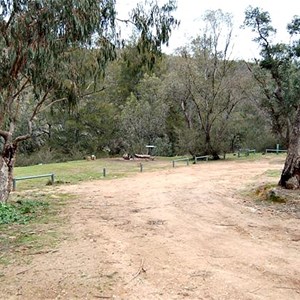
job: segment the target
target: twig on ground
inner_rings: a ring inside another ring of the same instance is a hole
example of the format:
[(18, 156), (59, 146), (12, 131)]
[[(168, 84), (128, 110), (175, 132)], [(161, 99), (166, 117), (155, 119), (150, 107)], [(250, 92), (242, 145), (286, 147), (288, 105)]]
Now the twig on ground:
[(25, 273), (33, 268), (34, 267), (30, 267), (30, 268), (24, 270), (17, 273), (16, 274), (16, 275), (20, 275)]
[(140, 266), (138, 270), (134, 275), (126, 284), (126, 285), (128, 284), (136, 278), (142, 273), (140, 272), (146, 272), (146, 269), (144, 267), (144, 258), (142, 258)]
[(55, 253), (59, 251), (57, 250), (52, 250), (54, 249), (50, 250), (43, 250), (31, 253), (28, 254), (31, 255), (36, 255), (40, 254)]
[(221, 259), (227, 259), (235, 257), (233, 256), (222, 256), (208, 255), (212, 258)]

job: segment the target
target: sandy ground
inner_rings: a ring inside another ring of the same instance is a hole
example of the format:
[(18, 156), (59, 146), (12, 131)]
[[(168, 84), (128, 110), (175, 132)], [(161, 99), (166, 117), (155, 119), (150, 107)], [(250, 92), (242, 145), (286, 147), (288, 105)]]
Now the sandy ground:
[(115, 180), (86, 182), (75, 186), (64, 186), (55, 189), (60, 192), (73, 193), (77, 197), (66, 210), (70, 218), (70, 225), (67, 229), (68, 238), (62, 241), (54, 251), (35, 255), (29, 265), (9, 266), (2, 271), (4, 275), (0, 280), (0, 299), (7, 299), (271, 299), (300, 299), (300, 218), (284, 213), (277, 213), (272, 206), (263, 206), (252, 202), (245, 196), (244, 192), (264, 182), (278, 180), (264, 175), (265, 170), (282, 169), (282, 161), (266, 160), (257, 162), (229, 162), (203, 163), (196, 165), (149, 173), (138, 174), (133, 177)]

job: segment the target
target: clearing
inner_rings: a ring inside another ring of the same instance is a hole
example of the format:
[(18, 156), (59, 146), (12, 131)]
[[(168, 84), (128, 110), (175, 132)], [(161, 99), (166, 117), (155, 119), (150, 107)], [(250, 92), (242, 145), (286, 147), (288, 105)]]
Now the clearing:
[(122, 179), (84, 182), (79, 184), (50, 187), (51, 193), (71, 193), (74, 197), (63, 212), (66, 219), (64, 239), (50, 251), (38, 251), (27, 264), (13, 263), (7, 266), (0, 266), (0, 299), (184, 299), (300, 299), (300, 227), (299, 202), (296, 210), (289, 211), (286, 204), (268, 204), (251, 200), (249, 191), (262, 184), (275, 183), (279, 178), (269, 175), (283, 167), (283, 159), (274, 156), (255, 161), (233, 161), (205, 162), (191, 166), (138, 174)]

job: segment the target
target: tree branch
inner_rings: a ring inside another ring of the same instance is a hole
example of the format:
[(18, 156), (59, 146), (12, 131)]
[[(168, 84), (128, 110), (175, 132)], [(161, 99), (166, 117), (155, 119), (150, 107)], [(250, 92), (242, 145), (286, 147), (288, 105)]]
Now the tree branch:
[(47, 97), (50, 92), (50, 90), (46, 92), (42, 98), (38, 103), (35, 108), (30, 119), (31, 122), (38, 113), (39, 113), (40, 109), (43, 104), (47, 99)]
[(39, 112), (41, 112), (45, 110), (49, 107), (56, 103), (66, 100), (68, 98), (63, 97), (65, 98), (56, 99), (58, 100), (53, 101), (44, 107), (43, 109), (39, 110)]
[(81, 95), (82, 98), (95, 94), (99, 93), (105, 90), (105, 87), (102, 87), (102, 88), (96, 91), (95, 91)]
[[(22, 91), (28, 87), (27, 85), (29, 81), (29, 78), (27, 78), (24, 83), (18, 91), (12, 96), (10, 102), (12, 103), (9, 103), (10, 110), (11, 112), (11, 107), (14, 101), (14, 99), (15, 99), (20, 95)], [(20, 103), (18, 98), (17, 101), (17, 106), (14, 117), (13, 117), (15, 122), (16, 118), (17, 120), (17, 116), (19, 112), (19, 107)]]
[(7, 140), (9, 133), (9, 132), (1, 130), (0, 131), (0, 136), (4, 138), (5, 142)]
[(116, 22), (117, 21), (127, 24), (126, 25), (129, 23), (133, 25), (135, 25), (135, 23), (129, 19), (122, 19), (116, 18)]
[(28, 139), (32, 136), (32, 122), (30, 119), (28, 122), (28, 134), (17, 137), (14, 141), (14, 144), (18, 144), (19, 142), (24, 141)]

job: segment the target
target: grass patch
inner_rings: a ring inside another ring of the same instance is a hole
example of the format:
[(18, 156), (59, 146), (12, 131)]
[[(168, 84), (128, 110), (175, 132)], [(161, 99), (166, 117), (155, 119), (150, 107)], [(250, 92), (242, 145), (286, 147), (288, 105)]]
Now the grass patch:
[(276, 178), (280, 178), (281, 172), (280, 170), (266, 170), (268, 171), (264, 172), (264, 176), (265, 175), (268, 177)]
[(239, 158), (237, 153), (229, 153), (231, 154), (226, 154), (226, 160), (230, 160), (230, 161), (234, 160), (239, 161), (250, 161), (259, 160), (264, 158), (264, 154), (263, 156), (262, 153), (250, 153), (247, 157), (244, 153), (240, 155), (240, 157)]
[[(275, 158), (281, 161), (282, 160), (283, 162), (286, 157), (286, 155), (285, 153), (281, 153), (277, 155), (275, 153), (275, 155), (271, 153), (266, 154), (264, 153), (258, 152), (256, 153), (249, 153), (249, 155), (247, 156), (243, 153), (239, 158), (237, 153), (232, 153), (226, 154), (226, 160), (233, 161), (258, 161), (264, 159), (270, 159), (270, 160)], [(219, 156), (222, 157), (222, 156), (223, 155)]]
[[(14, 177), (32, 176), (53, 173), (55, 174), (55, 181), (54, 185), (61, 184), (75, 184), (82, 181), (105, 179), (105, 180), (119, 178), (132, 175), (140, 172), (140, 164), (143, 163), (143, 172), (148, 172), (170, 168), (172, 167), (172, 160), (175, 158), (170, 158), (156, 157), (154, 161), (138, 160), (127, 161), (119, 158), (103, 159), (98, 159), (94, 161), (88, 161), (84, 160), (59, 163), (46, 164), (15, 168), (14, 173)], [(46, 178), (37, 178), (35, 179), (17, 181), (17, 191), (21, 191), (31, 189), (40, 189), (47, 186), (49, 180)], [(103, 169), (106, 168), (106, 177), (103, 177)]]
[(277, 186), (277, 184), (265, 184), (256, 189), (255, 193), (257, 200), (262, 201), (267, 201), (273, 203), (285, 203), (287, 202), (286, 198), (281, 195), (278, 193), (276, 188)]
[(44, 210), (48, 208), (49, 204), (48, 202), (39, 201), (31, 200), (19, 200), (14, 203), (0, 203), (0, 225), (13, 223), (24, 224), (28, 223), (28, 222), (39, 214), (43, 213)]
[(31, 191), (30, 195), (22, 194), (14, 194), (12, 198), (8, 204), (1, 204), (0, 209), (0, 264), (7, 265), (14, 263), (30, 263), (33, 255), (39, 251), (46, 249), (54, 249), (63, 236), (64, 222), (68, 221), (62, 217), (63, 207), (67, 204), (66, 200), (70, 199), (70, 195), (54, 195), (42, 193), (32, 193)]

